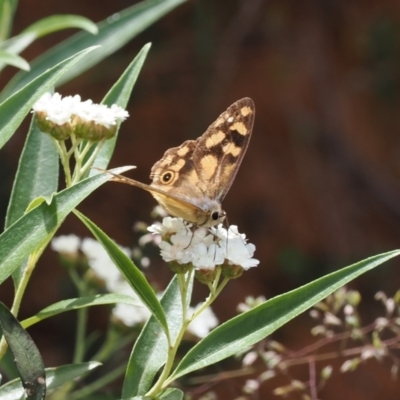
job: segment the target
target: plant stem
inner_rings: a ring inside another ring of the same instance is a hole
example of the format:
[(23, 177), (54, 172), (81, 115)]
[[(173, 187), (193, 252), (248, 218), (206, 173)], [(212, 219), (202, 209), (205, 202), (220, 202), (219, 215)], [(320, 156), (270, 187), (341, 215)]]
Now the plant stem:
[(66, 184), (67, 187), (71, 186), (72, 179), (71, 174), (69, 163), (70, 156), (68, 151), (67, 150), (65, 145), (65, 141), (57, 141), (57, 140), (53, 138), (53, 143), (54, 143), (59, 154), (60, 160), (63, 167), (65, 176)]
[[(77, 363), (82, 362), (84, 358), (85, 348), (85, 341), (86, 329), (88, 313), (88, 308), (84, 307), (77, 310), (77, 323), (75, 341), (75, 346), (73, 358), (73, 364)], [(75, 269), (71, 268), (69, 271), (72, 280), (75, 284), (77, 288), (78, 292), (78, 297), (83, 297), (87, 294), (87, 290), (85, 282), (79, 278), (77, 274)]]
[(76, 391), (68, 396), (68, 400), (87, 399), (89, 395), (100, 389), (109, 383), (113, 381), (125, 373), (126, 365), (122, 365), (95, 381), (89, 384), (86, 384), (84, 388)]
[[(153, 396), (157, 395), (171, 383), (171, 381), (168, 377), (171, 371), (177, 351), (189, 324), (202, 312), (213, 303), (221, 291), (226, 285), (230, 278), (225, 278), (218, 287), (218, 283), (221, 275), (221, 268), (218, 268), (217, 273), (211, 288), (210, 294), (204, 302), (193, 314), (190, 318), (185, 317), (182, 321), (182, 324), (177, 336), (174, 344), (168, 351), (166, 363), (162, 372), (159, 378), (153, 387), (145, 396)], [(184, 282), (184, 277), (177, 276), (181, 293), (181, 299), (185, 298), (186, 300), (187, 286), (189, 281)]]

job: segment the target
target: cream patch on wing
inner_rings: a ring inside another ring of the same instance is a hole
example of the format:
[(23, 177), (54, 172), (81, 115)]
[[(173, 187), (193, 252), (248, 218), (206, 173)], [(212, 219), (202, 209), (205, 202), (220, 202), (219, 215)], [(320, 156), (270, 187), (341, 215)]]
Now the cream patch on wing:
[(176, 153), (178, 156), (183, 157), (187, 154), (190, 150), (189, 146), (184, 146), (180, 148), (179, 148)]
[(225, 154), (230, 154), (235, 157), (236, 157), (240, 154), (241, 150), (241, 147), (239, 147), (232, 143), (227, 143), (223, 148), (224, 155)]
[(170, 169), (177, 172), (181, 170), (186, 163), (186, 161), (182, 158), (181, 158), (173, 164), (169, 166), (169, 170)]
[(213, 176), (218, 166), (218, 158), (212, 155), (207, 155), (202, 158), (200, 162), (201, 168), (201, 176), (206, 180), (210, 180)]
[(225, 121), (226, 120), (222, 117), (219, 117), (214, 123), (213, 125), (216, 127), (217, 127), (224, 123)]
[(245, 126), (242, 122), (237, 122), (232, 125), (231, 125), (229, 129), (231, 130), (235, 130), (240, 134), (243, 136), (245, 136), (248, 132), (247, 128)]
[(222, 142), (225, 139), (226, 135), (223, 131), (220, 130), (215, 133), (214, 133), (208, 137), (205, 144), (207, 148), (210, 148), (215, 146)]
[(242, 107), (240, 111), (243, 116), (245, 117), (253, 112), (251, 108), (247, 106), (243, 107)]

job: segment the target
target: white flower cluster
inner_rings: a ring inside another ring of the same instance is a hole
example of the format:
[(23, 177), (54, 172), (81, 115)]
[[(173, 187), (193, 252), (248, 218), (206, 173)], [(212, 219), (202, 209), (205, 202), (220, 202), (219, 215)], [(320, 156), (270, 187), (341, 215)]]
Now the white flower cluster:
[(204, 228), (200, 228), (192, 232), (191, 225), (187, 225), (181, 218), (165, 217), (161, 225), (155, 224), (147, 229), (154, 234), (159, 234), (164, 238), (169, 238), (160, 242), (161, 255), (164, 260), (168, 262), (175, 261), (181, 264), (186, 264), (191, 263), (197, 270), (212, 270), (218, 265), (226, 264), (239, 266), (245, 270), (258, 265), (260, 260), (252, 258), (256, 247), (250, 243), (246, 243), (246, 235), (238, 233), (237, 226), (232, 225), (227, 229), (223, 228), (221, 224), (208, 230)]
[[(97, 277), (103, 281), (107, 290), (112, 293), (126, 294), (132, 297), (137, 297), (129, 284), (124, 280), (122, 275), (109, 256), (101, 244), (97, 241), (91, 238), (85, 238), (82, 240), (75, 235), (65, 235), (54, 238), (51, 243), (52, 249), (62, 254), (73, 254), (80, 250), (86, 256), (89, 265)], [(127, 326), (133, 326), (137, 324), (144, 323), (150, 317), (150, 313), (146, 307), (136, 307), (128, 304), (118, 303), (113, 309), (113, 315)], [(120, 247), (129, 257), (131, 251), (126, 248)]]
[[(51, 245), (52, 249), (58, 253), (75, 255), (80, 249), (87, 258), (88, 263), (98, 278), (103, 281), (107, 290), (112, 293), (119, 293), (128, 295), (132, 297), (137, 297), (128, 283), (124, 280), (122, 275), (100, 243), (91, 238), (85, 238), (82, 240), (77, 236), (72, 234), (56, 237), (52, 240)], [(145, 306), (141, 307), (137, 307), (119, 302), (113, 309), (113, 315), (123, 323), (129, 327), (146, 322), (151, 314)], [(206, 336), (210, 330), (218, 325), (218, 320), (210, 308), (206, 308), (189, 326), (187, 330), (197, 337), (202, 338)], [(188, 315), (192, 314), (199, 306), (193, 308), (189, 306)], [(130, 255), (130, 250), (126, 248), (121, 247), (125, 254)]]
[(112, 126), (115, 126), (118, 121), (123, 121), (129, 116), (128, 112), (115, 104), (110, 107), (102, 104), (95, 104), (90, 100), (82, 101), (79, 95), (63, 97), (58, 93), (51, 94), (47, 92), (32, 106), (34, 112), (46, 114), (46, 120), (58, 125), (62, 125), (72, 122), (73, 117), (78, 117), (81, 121), (88, 122), (93, 122), (96, 124), (104, 126), (108, 129)]

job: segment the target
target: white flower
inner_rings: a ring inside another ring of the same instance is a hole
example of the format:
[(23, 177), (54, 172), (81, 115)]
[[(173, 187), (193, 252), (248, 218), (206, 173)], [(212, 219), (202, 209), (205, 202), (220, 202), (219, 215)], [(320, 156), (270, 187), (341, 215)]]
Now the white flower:
[(123, 121), (129, 116), (128, 112), (115, 104), (110, 107), (103, 104), (95, 104), (90, 100), (86, 100), (88, 101), (82, 102), (76, 106), (74, 114), (78, 117), (85, 121), (92, 121), (97, 124), (102, 125), (107, 128), (115, 125), (119, 121)]
[[(209, 331), (217, 326), (219, 322), (217, 318), (210, 307), (209, 307), (204, 310), (190, 323), (188, 327), (188, 331), (194, 335), (200, 338), (204, 338), (209, 332)], [(189, 307), (189, 311), (194, 312), (202, 305), (200, 304), (194, 308)]]
[(191, 225), (185, 225), (185, 223), (182, 219), (170, 217), (169, 216), (164, 218), (162, 224), (158, 222), (154, 224), (147, 228), (148, 231), (154, 234), (160, 234), (162, 237), (168, 234), (172, 234), (178, 232), (182, 230), (186, 230), (188, 231)]
[(220, 247), (216, 244), (212, 244), (208, 246), (203, 243), (199, 243), (192, 247), (191, 257), (191, 261), (194, 267), (198, 269), (214, 269), (216, 265), (220, 265), (224, 263), (225, 257), (225, 251)]
[[(106, 251), (101, 244), (94, 239), (90, 238), (86, 238), (82, 240), (81, 250), (87, 257), (89, 266), (92, 268), (97, 276), (104, 281), (107, 289), (108, 290), (113, 292), (115, 288), (119, 281), (123, 280), (122, 275), (113, 262)], [(125, 248), (120, 248), (128, 255), (130, 254), (130, 250)]]
[(95, 116), (95, 110), (93, 102), (90, 99), (83, 102), (79, 102), (81, 103), (76, 107), (73, 114), (79, 117), (84, 121), (89, 121), (94, 120)]
[(127, 304), (122, 303), (118, 303), (112, 310), (112, 314), (127, 326), (131, 327), (135, 325), (145, 323), (151, 315), (150, 311), (145, 307), (138, 307)]
[(260, 261), (252, 258), (254, 254), (255, 248), (254, 244), (246, 243), (246, 238), (245, 234), (239, 234), (237, 227), (238, 226), (232, 225), (226, 230), (220, 225), (212, 229), (212, 231), (221, 241), (220, 247), (226, 246), (226, 258), (231, 265), (240, 265), (245, 270), (258, 265)]
[[(132, 326), (143, 323), (147, 321), (151, 314), (149, 310), (145, 306), (139, 307), (123, 303), (119, 303), (112, 309), (112, 314), (127, 326)], [(123, 279), (121, 274), (119, 274), (119, 279), (109, 282), (107, 288), (110, 292), (128, 295), (135, 298), (140, 301), (136, 294), (132, 289), (130, 285)]]
[(244, 366), (249, 366), (253, 364), (258, 358), (258, 355), (256, 351), (250, 351), (243, 357), (242, 364)]
[[(126, 294), (139, 300), (136, 294), (128, 283), (124, 279), (122, 275), (100, 243), (91, 238), (85, 238), (82, 242), (81, 249), (88, 259), (88, 263), (98, 277), (104, 281), (107, 290), (112, 293)], [(149, 310), (145, 306), (141, 307), (134, 306), (122, 303), (118, 303), (112, 310), (112, 314), (127, 326), (133, 326), (137, 324), (146, 322), (151, 314)], [(125, 254), (130, 255), (130, 250), (126, 248), (120, 247), (124, 252)]]
[(108, 129), (113, 126), (118, 122), (124, 121), (129, 115), (129, 113), (114, 103), (111, 107), (101, 104), (96, 104), (91, 100), (82, 101), (79, 95), (63, 97), (58, 93), (51, 94), (46, 92), (32, 107), (33, 111), (37, 113), (44, 113), (45, 119), (58, 125), (62, 125), (66, 123), (71, 123), (74, 116), (85, 122), (92, 122), (98, 125), (102, 125)]
[(175, 260), (181, 264), (186, 264), (191, 262), (191, 252), (189, 251), (191, 236), (187, 230), (182, 230), (175, 234), (170, 237), (171, 243), (164, 241), (160, 242), (161, 255), (164, 260), (168, 262)]
[(51, 248), (55, 251), (60, 253), (69, 254), (76, 254), (78, 251), (80, 246), (81, 240), (79, 237), (73, 234), (69, 234), (71, 235), (63, 235), (56, 237), (53, 238), (51, 242)]
[(259, 264), (259, 261), (253, 258), (255, 247), (253, 244), (246, 242), (246, 236), (239, 233), (236, 226), (231, 226), (227, 230), (220, 225), (213, 227), (209, 230), (202, 228), (196, 229), (194, 232), (190, 229), (191, 225), (186, 225), (182, 219), (178, 218), (165, 217), (161, 225), (153, 225), (147, 229), (154, 234), (157, 233), (166, 239), (159, 244), (162, 258), (168, 262), (175, 261), (180, 264), (185, 264), (192, 263), (195, 268), (199, 270), (207, 269), (212, 270), (218, 265), (226, 264), (238, 266), (246, 270)]
[[(107, 290), (112, 293), (124, 294), (134, 298), (140, 301), (138, 297), (129, 284), (124, 278), (101, 244), (96, 240), (92, 238), (85, 238), (82, 240), (75, 235), (66, 235), (53, 238), (51, 244), (52, 249), (60, 253), (69, 254), (76, 254), (80, 249), (87, 258), (89, 266), (93, 271), (97, 277), (103, 281)], [(123, 323), (127, 326), (133, 326), (137, 324), (146, 322), (152, 313), (144, 305), (141, 307), (123, 303), (119, 303), (112, 309), (112, 314)], [(131, 253), (129, 249), (120, 246), (121, 250), (127, 255)]]
[(265, 296), (262, 296), (262, 295), (255, 298), (252, 296), (247, 296), (244, 303), (239, 303), (237, 307), (237, 312), (242, 313), (254, 308), (259, 305), (265, 302), (266, 300)]
[[(34, 104), (32, 108), (34, 112), (37, 112), (46, 111), (47, 108), (49, 103), (53, 100), (53, 96), (48, 92), (47, 92), (41, 96), (38, 101)], [(61, 99), (61, 95), (57, 94), (60, 99)], [(54, 101), (55, 101), (57, 96), (55, 96)]]
[(259, 389), (260, 385), (258, 381), (254, 379), (250, 379), (246, 381), (244, 386), (243, 389), (244, 392), (250, 394), (254, 393), (255, 391)]
[(71, 122), (71, 118), (75, 111), (75, 107), (79, 104), (80, 100), (80, 95), (72, 96), (68, 96), (63, 99), (59, 93), (50, 94), (48, 92), (41, 96), (41, 97), (32, 107), (34, 112), (41, 113), (45, 114), (45, 119), (52, 122), (57, 125), (61, 125)]

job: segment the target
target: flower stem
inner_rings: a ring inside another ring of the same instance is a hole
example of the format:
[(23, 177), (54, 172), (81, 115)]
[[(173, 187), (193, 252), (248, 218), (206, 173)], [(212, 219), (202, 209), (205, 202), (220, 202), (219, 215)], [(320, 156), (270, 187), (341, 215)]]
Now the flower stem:
[(66, 148), (65, 141), (57, 141), (57, 140), (53, 138), (53, 143), (54, 143), (59, 154), (60, 160), (64, 170), (66, 185), (68, 188), (71, 184), (72, 180), (70, 168), (69, 164), (70, 156)]
[[(165, 366), (158, 380), (151, 390), (145, 396), (153, 396), (157, 395), (169, 385), (173, 381), (168, 378), (171, 371), (177, 351), (189, 324), (208, 307), (212, 304), (230, 279), (226, 277), (218, 287), (218, 283), (221, 275), (221, 269), (219, 267), (209, 295), (202, 305), (196, 310), (190, 318), (187, 318), (187, 311), (185, 318), (183, 318), (181, 327), (176, 338), (174, 345), (169, 347)], [(178, 280), (181, 294), (182, 303), (186, 297), (189, 279), (185, 281), (184, 276), (179, 273)], [(186, 302), (183, 310), (187, 309)]]
[[(85, 348), (85, 339), (87, 322), (88, 314), (88, 307), (77, 309), (77, 323), (75, 339), (75, 346), (73, 358), (73, 364), (77, 363), (82, 362), (84, 358)], [(78, 297), (83, 297), (88, 294), (85, 281), (81, 280), (74, 268), (70, 268), (69, 271), (71, 279), (74, 283), (78, 291)]]

